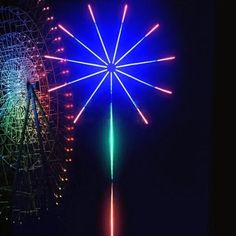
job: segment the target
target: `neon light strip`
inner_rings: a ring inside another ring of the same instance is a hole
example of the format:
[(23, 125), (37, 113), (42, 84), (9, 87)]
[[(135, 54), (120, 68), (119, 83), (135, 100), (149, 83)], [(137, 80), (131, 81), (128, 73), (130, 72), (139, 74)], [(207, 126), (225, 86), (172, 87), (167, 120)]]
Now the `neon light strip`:
[(114, 64), (116, 65), (123, 59), (132, 51), (147, 37), (159, 27), (159, 24), (156, 25), (142, 38), (130, 49)]
[(148, 121), (138, 107), (134, 101), (129, 93), (120, 79), (116, 73), (114, 71), (114, 74), (124, 90), (131, 101), (135, 107), (139, 114), (142, 118), (145, 124), (148, 125)]
[(128, 6), (126, 3), (124, 10), (122, 20), (121, 26), (120, 27), (118, 36), (115, 49), (112, 63), (116, 62), (115, 61), (118, 48), (121, 35), (123, 27), (123, 25), (125, 18)]
[(157, 24), (144, 36), (147, 37), (159, 27), (159, 24)]
[(128, 5), (126, 3), (124, 10), (122, 19), (122, 23), (124, 23), (125, 17), (128, 9)]
[(85, 48), (96, 57), (106, 65), (108, 65), (107, 62), (106, 62), (93, 51), (87, 46), (76, 37), (66, 29), (66, 28), (59, 24), (58, 27), (61, 29), (70, 36), (74, 39)]
[(115, 70), (118, 72), (128, 77), (141, 83), (148, 86), (160, 91), (164, 92), (168, 94), (172, 94), (173, 92), (169, 90), (164, 89), (150, 84), (135, 77), (122, 71), (118, 70)]
[(113, 182), (111, 185), (111, 191), (110, 206), (110, 235), (113, 236), (114, 236), (114, 197)]
[(133, 63), (121, 65), (119, 66), (116, 67), (118, 68), (122, 68), (127, 67), (140, 65), (153, 63), (158, 62), (168, 61), (173, 60), (176, 58), (174, 57), (166, 57), (168, 58), (163, 58), (155, 60), (146, 61)]
[(74, 121), (74, 123), (76, 123), (82, 114), (85, 109), (89, 103), (100, 87), (105, 80), (109, 73), (110, 72), (107, 72), (96, 88), (85, 104), (77, 116)]
[(57, 86), (53, 88), (48, 90), (48, 92), (51, 92), (59, 89), (64, 87), (78, 82), (92, 77), (105, 72), (108, 70), (103, 70), (98, 72), (97, 72), (84, 77), (78, 79), (64, 84), (59, 86)]
[(112, 101), (110, 104), (110, 159), (111, 175), (111, 180), (113, 180), (114, 173), (113, 169), (114, 155), (114, 133), (113, 118), (113, 110)]
[(113, 76), (111, 72), (110, 75), (110, 88), (111, 94), (110, 111), (110, 129), (109, 136), (110, 152), (110, 166), (111, 176), (111, 180), (113, 180), (114, 173), (113, 169), (114, 159), (114, 133), (113, 116), (113, 108), (112, 99), (112, 95), (113, 87), (112, 89), (113, 83), (112, 85)]
[(110, 64), (110, 60), (105, 46), (100, 32), (96, 22), (95, 17), (92, 10), (91, 6), (89, 3), (88, 7), (93, 20), (94, 24), (100, 40), (104, 51), (108, 61)]
[(166, 61), (173, 60), (177, 57), (173, 56), (171, 57), (163, 58), (156, 60), (159, 62)]
[(64, 58), (56, 57), (47, 55), (43, 56), (48, 59), (51, 59), (61, 61), (69, 62), (79, 64), (91, 66), (103, 68), (105, 68), (107, 67), (102, 65), (86, 62), (74, 60)]

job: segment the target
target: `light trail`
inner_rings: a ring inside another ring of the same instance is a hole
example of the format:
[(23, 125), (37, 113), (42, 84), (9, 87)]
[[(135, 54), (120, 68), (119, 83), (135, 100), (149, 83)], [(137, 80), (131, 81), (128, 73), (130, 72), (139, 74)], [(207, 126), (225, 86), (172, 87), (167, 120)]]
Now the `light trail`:
[(115, 65), (116, 65), (122, 60), (132, 51), (146, 38), (159, 27), (159, 24), (156, 24), (146, 35), (142, 38), (131, 48), (117, 61), (116, 61)]
[(102, 38), (101, 34), (96, 22), (95, 17), (93, 13), (91, 5), (89, 4), (88, 6), (90, 14), (91, 14), (94, 24), (100, 40), (104, 51), (108, 61), (110, 64), (110, 59), (108, 55), (107, 51)]
[(108, 68), (104, 65), (102, 65), (86, 62), (80, 61), (64, 58), (51, 56), (49, 55), (45, 55), (44, 57), (48, 59), (56, 60), (61, 61), (74, 63), (79, 64), (86, 65), (90, 66), (104, 68)]
[(61, 29), (71, 37), (75, 40), (81, 45), (85, 48), (97, 58), (101, 61), (106, 65), (108, 65), (108, 63), (106, 62), (99, 56), (87, 46), (81, 41), (70, 32), (64, 27), (63, 26), (59, 24), (58, 27)]
[(116, 57), (117, 52), (119, 44), (122, 31), (124, 22), (128, 7), (127, 3), (124, 8), (124, 10), (122, 20), (120, 27), (118, 36), (115, 49), (113, 58), (112, 63), (114, 64)]
[(131, 101), (141, 117), (146, 125), (148, 125), (148, 121), (144, 115), (138, 107), (134, 100), (133, 100), (131, 96), (122, 82), (117, 74), (114, 72), (114, 74), (124, 90)]
[(89, 103), (100, 87), (105, 80), (109, 73), (110, 72), (107, 72), (96, 88), (87, 101), (77, 116), (74, 121), (74, 123), (76, 123), (82, 114), (85, 109)]
[(118, 73), (122, 74), (132, 79), (145, 85), (151, 87), (155, 89), (163, 92), (168, 94), (172, 94), (173, 92), (169, 90), (158, 87), (150, 84), (135, 77), (122, 71), (118, 70), (115, 71), (120, 72)]
[(55, 87), (48, 90), (48, 92), (51, 92), (67, 86), (78, 82), (92, 77), (105, 72), (107, 71), (106, 69), (101, 71), (100, 71), (86, 76), (75, 80), (70, 82), (65, 83), (61, 85)]
[(114, 236), (114, 194), (113, 183), (111, 183), (111, 189), (110, 204), (110, 235), (113, 236)]
[(111, 175), (111, 179), (113, 182), (114, 174), (113, 168), (114, 162), (114, 132), (113, 115), (113, 106), (112, 97), (113, 87), (112, 89), (113, 85), (113, 75), (114, 74), (110, 73), (110, 89), (111, 93), (110, 110), (110, 129), (109, 136), (110, 152), (110, 167)]
[(173, 57), (161, 58), (162, 59), (152, 60), (139, 62), (127, 64), (122, 65), (115, 67), (118, 68), (122, 68), (127, 67), (140, 65), (153, 63), (167, 61), (173, 60), (175, 59), (174, 55)]

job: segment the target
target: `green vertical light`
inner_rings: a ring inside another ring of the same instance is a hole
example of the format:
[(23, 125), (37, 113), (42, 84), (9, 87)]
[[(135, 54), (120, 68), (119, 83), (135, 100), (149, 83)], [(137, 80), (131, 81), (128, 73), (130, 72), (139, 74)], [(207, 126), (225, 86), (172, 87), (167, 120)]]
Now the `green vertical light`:
[(113, 180), (114, 174), (114, 132), (113, 115), (113, 105), (112, 101), (113, 85), (113, 77), (111, 72), (110, 75), (110, 92), (111, 96), (110, 109), (110, 125), (109, 136), (110, 152), (110, 168), (111, 176), (111, 180)]
[(113, 110), (112, 101), (110, 104), (110, 132), (109, 136), (110, 150), (110, 160), (111, 176), (112, 181), (113, 179), (114, 171), (113, 167), (114, 161), (114, 132), (113, 115)]

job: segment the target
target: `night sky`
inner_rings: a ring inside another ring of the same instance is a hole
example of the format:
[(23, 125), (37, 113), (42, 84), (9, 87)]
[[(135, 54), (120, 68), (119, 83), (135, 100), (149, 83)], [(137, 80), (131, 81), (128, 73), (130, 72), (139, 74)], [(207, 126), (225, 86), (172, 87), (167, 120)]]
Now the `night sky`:
[[(94, 7), (99, 26), (104, 33), (104, 37), (109, 40), (113, 37), (110, 31), (117, 32), (124, 3), (128, 3), (129, 7), (125, 30), (123, 36), (127, 36), (127, 45), (131, 45), (156, 22), (160, 22), (161, 28), (130, 57), (137, 61), (145, 57), (150, 59), (163, 55), (177, 55), (174, 62), (137, 69), (134, 74), (153, 83), (160, 80), (160, 83), (173, 89), (174, 94), (170, 97), (134, 83), (127, 83), (130, 90), (150, 120), (150, 125), (146, 126), (141, 122), (131, 103), (119, 88), (114, 96), (114, 107), (117, 142), (116, 157), (117, 163), (115, 171), (116, 175), (115, 185), (120, 219), (120, 236), (143, 236), (148, 235), (171, 236), (175, 235), (188, 236), (208, 236), (209, 216), (209, 203), (211, 182), (213, 149), (213, 99), (214, 77), (213, 69), (214, 55), (214, 0), (205, 1), (201, 0), (151, 0), (109, 1), (95, 0), (90, 2)], [(72, 168), (70, 172), (70, 182), (67, 188), (61, 212), (59, 217), (52, 213), (50, 217), (38, 227), (29, 225), (27, 231), (42, 235), (76, 235), (87, 236), (104, 235), (104, 216), (109, 194), (109, 171), (106, 141), (108, 129), (109, 108), (108, 95), (105, 87), (99, 93), (88, 107), (76, 129), (76, 151)], [(89, 42), (96, 33), (87, 9), (87, 1), (71, 0), (50, 1), (57, 20), (74, 32), (85, 42)], [(90, 92), (90, 82), (72, 87), (76, 91), (75, 100), (76, 108), (80, 109)], [(68, 57), (84, 59), (80, 46), (76, 46), (69, 37), (64, 37), (66, 52)], [(71, 77), (79, 75), (83, 69), (73, 65)], [(93, 43), (99, 45), (97, 41)]]

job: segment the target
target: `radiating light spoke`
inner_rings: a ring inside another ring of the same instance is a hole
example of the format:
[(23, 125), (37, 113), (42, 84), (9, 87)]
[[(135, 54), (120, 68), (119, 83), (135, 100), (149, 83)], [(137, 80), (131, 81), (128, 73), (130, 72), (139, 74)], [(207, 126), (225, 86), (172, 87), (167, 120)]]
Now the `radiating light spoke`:
[(122, 20), (120, 27), (118, 36), (115, 48), (113, 59), (112, 63), (116, 62), (115, 61), (118, 48), (121, 35), (123, 27), (124, 22), (128, 7), (127, 3), (124, 8), (124, 10)]
[(122, 60), (132, 51), (146, 38), (159, 27), (159, 24), (156, 24), (146, 35), (142, 38), (131, 48), (117, 61), (116, 61), (115, 65), (116, 65)]
[(163, 92), (168, 94), (172, 94), (172, 91), (158, 87), (150, 84), (135, 77), (131, 75), (120, 70), (115, 70), (118, 72), (136, 81), (138, 81), (138, 82), (150, 87), (154, 88), (155, 89)]
[(109, 136), (110, 152), (110, 168), (111, 176), (111, 180), (113, 180), (113, 174), (114, 170), (113, 172), (114, 156), (114, 133), (113, 116), (113, 103), (112, 99), (113, 87), (113, 73), (110, 73), (110, 93), (111, 97), (110, 106), (110, 127)]
[(163, 58), (157, 60), (158, 62), (167, 61), (173, 60), (177, 57), (174, 56), (169, 57)]
[(101, 61), (106, 65), (109, 63), (106, 62), (99, 56), (87, 46), (81, 41), (70, 32), (64, 27), (63, 26), (59, 24), (58, 27), (61, 29), (71, 37), (75, 40), (81, 45), (85, 48), (97, 58)]
[(92, 99), (93, 97), (101, 86), (103, 82), (104, 82), (107, 77), (109, 73), (110, 72), (107, 72), (96, 88), (87, 101), (77, 116), (74, 121), (74, 123), (76, 123), (80, 117), (87, 106)]
[(161, 58), (162, 59), (153, 60), (138, 62), (127, 64), (122, 65), (115, 67), (117, 68), (121, 68), (135, 66), (141, 65), (154, 63), (159, 62), (174, 60), (175, 59), (174, 55), (173, 57)]
[(93, 13), (91, 5), (90, 4), (88, 5), (89, 11), (90, 13), (94, 23), (95, 27), (101, 43), (106, 56), (109, 63), (110, 63), (110, 59), (108, 55), (107, 51), (102, 38), (100, 31), (97, 25), (95, 17)]
[(68, 59), (66, 58), (56, 57), (48, 55), (43, 56), (48, 59), (56, 60), (61, 61), (74, 63), (79, 64), (91, 66), (95, 67), (106, 68), (106, 66), (105, 65), (101, 65), (87, 62), (80, 61)]
[(55, 87), (48, 90), (48, 92), (51, 92), (67, 86), (78, 82), (92, 77), (105, 72), (108, 70), (103, 70), (98, 72), (97, 72), (86, 76), (72, 81), (70, 82), (65, 83), (61, 85)]
[(137, 104), (136, 104), (131, 96), (122, 82), (117, 74), (117, 73), (114, 72), (114, 74), (124, 90), (131, 101), (136, 109), (143, 120), (145, 124), (148, 124), (148, 121), (144, 115), (138, 107)]

